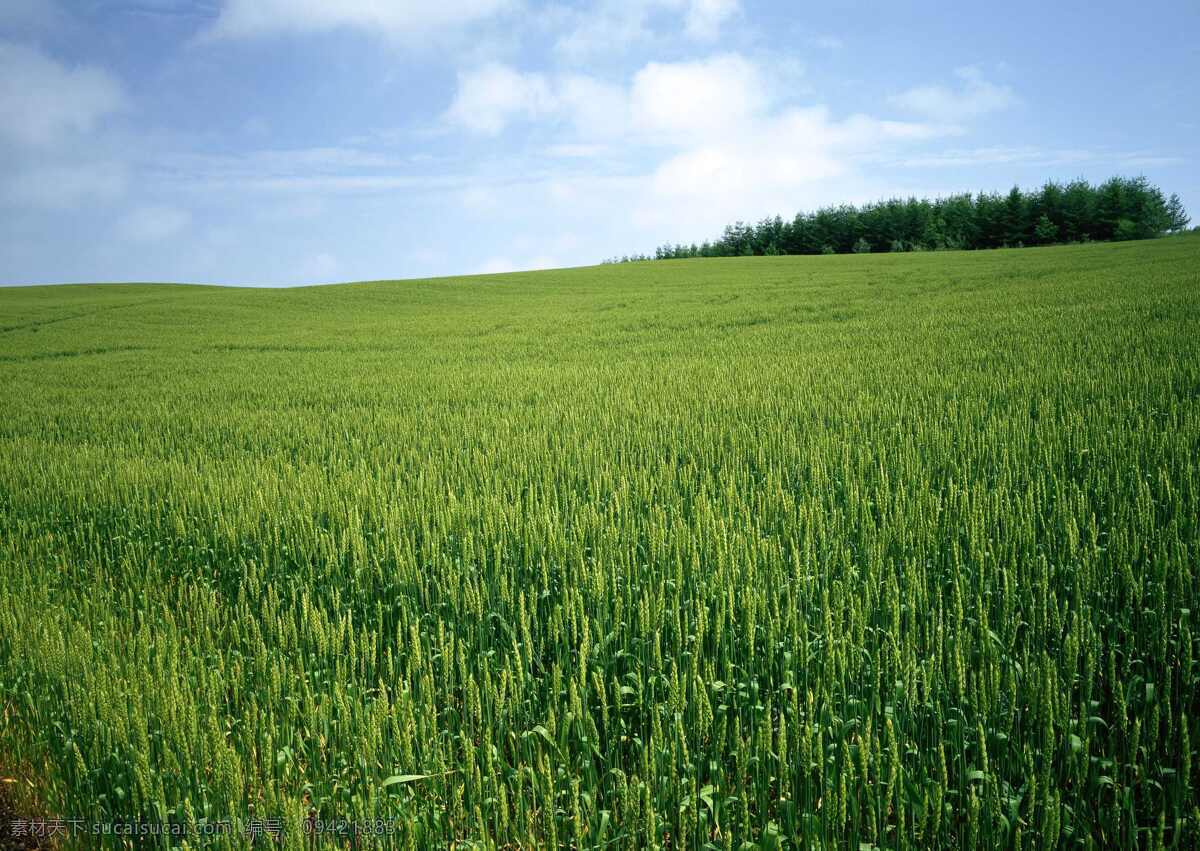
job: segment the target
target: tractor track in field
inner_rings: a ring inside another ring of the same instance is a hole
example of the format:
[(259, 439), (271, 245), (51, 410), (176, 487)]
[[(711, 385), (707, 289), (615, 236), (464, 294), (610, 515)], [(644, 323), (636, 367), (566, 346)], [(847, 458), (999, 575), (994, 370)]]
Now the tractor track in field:
[(22, 330), (36, 330), (42, 327), (67, 321), (95, 316), (102, 313), (162, 302), (170, 300), (166, 298), (153, 298), (103, 307), (93, 310), (40, 320), (32, 320), (27, 322), (4, 326), (0, 326), (0, 334), (10, 333)]
[(99, 347), (77, 350), (52, 351), (25, 355), (0, 355), (0, 363), (22, 363), (96, 355), (133, 352), (147, 351), (147, 347), (137, 346), (111, 346), (109, 347)]

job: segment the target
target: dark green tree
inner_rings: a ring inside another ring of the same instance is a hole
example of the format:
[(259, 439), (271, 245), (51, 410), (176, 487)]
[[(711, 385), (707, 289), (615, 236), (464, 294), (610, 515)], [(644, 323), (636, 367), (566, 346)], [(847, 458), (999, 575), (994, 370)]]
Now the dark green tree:
[(1034, 237), (1037, 244), (1042, 245), (1048, 245), (1054, 243), (1057, 239), (1059, 228), (1050, 218), (1045, 212), (1039, 218), (1035, 226), (1034, 233)]
[(1095, 228), (1096, 192), (1089, 183), (1081, 179), (1076, 179), (1067, 185), (1063, 193), (1062, 204), (1062, 228), (1061, 237), (1070, 242), (1085, 241), (1092, 238), (1099, 238)]
[(1014, 186), (1005, 198), (1004, 207), (1004, 223), (1005, 231), (1004, 244), (1011, 246), (1019, 246), (1031, 242), (1032, 230), (1029, 219), (1029, 204), (1019, 187)]
[[(751, 224), (739, 221), (727, 226), (719, 239), (699, 245), (664, 244), (653, 253), (656, 259), (787, 254), (843, 253), (862, 250), (864, 245), (872, 251), (939, 249), (972, 249), (1104, 239), (1143, 239), (1186, 228), (1189, 219), (1177, 194), (1168, 198), (1144, 177), (1130, 178), (1115, 177), (1096, 187), (1079, 178), (1063, 186), (1051, 181), (1031, 193), (1015, 187), (1004, 195), (989, 193), (954, 195), (938, 199), (890, 198), (858, 207), (846, 204), (799, 213), (789, 222), (777, 216)], [(649, 259), (634, 254), (625, 260)]]
[[(1093, 237), (1102, 240), (1118, 238), (1116, 234), (1119, 224), (1126, 216), (1126, 181), (1118, 176), (1104, 182), (1097, 190)], [(1130, 233), (1128, 225), (1123, 232)]]

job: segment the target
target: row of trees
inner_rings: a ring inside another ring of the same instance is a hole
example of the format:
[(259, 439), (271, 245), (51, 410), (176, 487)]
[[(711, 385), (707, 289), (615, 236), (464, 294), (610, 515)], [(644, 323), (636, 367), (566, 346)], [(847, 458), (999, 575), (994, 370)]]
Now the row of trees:
[(1015, 186), (1007, 195), (990, 193), (962, 194), (935, 199), (893, 199), (859, 207), (844, 204), (798, 214), (789, 222), (778, 216), (752, 224), (739, 221), (726, 227), (720, 239), (692, 245), (662, 245), (653, 254), (613, 258), (610, 262), (672, 258), (996, 248), (1078, 242), (1152, 238), (1184, 229), (1190, 221), (1177, 194), (1168, 198), (1144, 177), (1129, 178), (1115, 177), (1095, 186), (1080, 178), (1065, 185), (1049, 181), (1038, 191), (1026, 192)]

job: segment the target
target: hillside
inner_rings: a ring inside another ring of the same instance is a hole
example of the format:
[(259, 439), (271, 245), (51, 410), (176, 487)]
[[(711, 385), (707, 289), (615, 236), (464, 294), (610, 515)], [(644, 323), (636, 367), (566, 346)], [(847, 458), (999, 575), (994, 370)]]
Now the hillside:
[(15, 777), (14, 808), (100, 823), (126, 817), (188, 826), (231, 818), (236, 830), (212, 847), (241, 847), (238, 819), (276, 817), (290, 847), (301, 847), (307, 818), (384, 821), (397, 848), (475, 841), (482, 847), (740, 847), (740, 842), (932, 847), (1135, 846), (1154, 830), (1181, 848), (1198, 842), (1200, 631), (1200, 236), (1145, 241), (973, 252), (673, 260), (503, 275), (273, 290), (141, 284), (0, 288), (0, 776)]

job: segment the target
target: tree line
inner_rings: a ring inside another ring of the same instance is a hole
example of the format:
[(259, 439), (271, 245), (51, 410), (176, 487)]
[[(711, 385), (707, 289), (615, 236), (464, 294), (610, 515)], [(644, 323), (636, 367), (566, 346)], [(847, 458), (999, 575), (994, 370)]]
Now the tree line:
[(1114, 177), (1096, 186), (1081, 178), (1064, 184), (1049, 181), (1038, 190), (1027, 192), (1015, 186), (1007, 193), (963, 193), (935, 199), (899, 198), (859, 206), (843, 204), (798, 214), (789, 222), (776, 215), (753, 224), (739, 221), (727, 226), (720, 238), (698, 244), (664, 244), (651, 255), (638, 254), (612, 258), (607, 263), (680, 258), (978, 249), (1153, 238), (1185, 229), (1190, 220), (1177, 194), (1167, 197), (1145, 177)]

